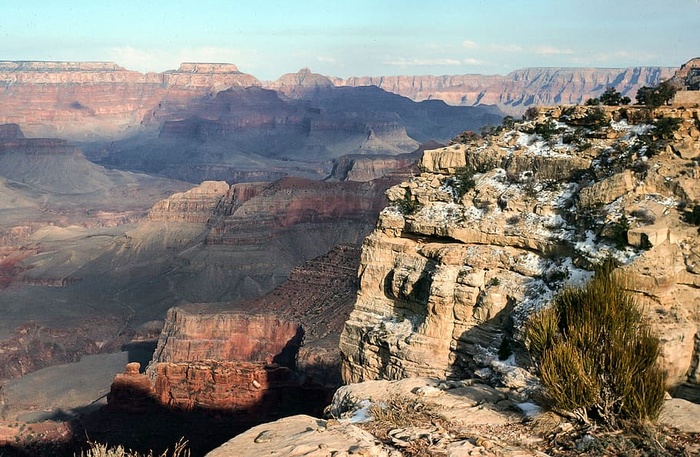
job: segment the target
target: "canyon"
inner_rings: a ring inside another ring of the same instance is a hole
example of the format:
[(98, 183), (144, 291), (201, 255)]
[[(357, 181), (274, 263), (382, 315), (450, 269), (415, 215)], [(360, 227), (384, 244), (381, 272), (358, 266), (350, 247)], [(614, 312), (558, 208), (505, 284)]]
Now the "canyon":
[[(381, 213), (375, 229), (363, 242), (359, 269), (357, 297), (340, 337), (343, 382), (322, 420), (299, 415), (260, 425), (234, 438), (208, 455), (253, 455), (257, 452), (280, 452), (295, 456), (316, 448), (339, 453), (355, 451), (374, 456), (398, 455), (539, 455), (543, 452), (565, 452), (564, 440), (546, 446), (546, 438), (566, 424), (539, 409), (542, 394), (525, 349), (524, 326), (533, 313), (546, 306), (562, 290), (588, 282), (596, 265), (608, 258), (616, 261), (627, 291), (634, 296), (662, 345), (659, 358), (669, 391), (681, 397), (668, 400), (660, 419), (663, 425), (682, 428), (686, 434), (666, 438), (677, 440), (674, 452), (698, 452), (698, 429), (693, 422), (699, 406), (682, 398), (698, 399), (698, 331), (700, 323), (697, 266), (698, 221), (692, 217), (698, 204), (697, 159), (700, 155), (700, 110), (681, 106), (648, 109), (608, 107), (561, 106), (540, 108), (528, 118), (483, 137), (422, 153), (419, 174), (386, 191), (390, 203)], [(678, 128), (670, 134), (657, 130), (658, 119), (677, 119)], [(604, 438), (567, 437), (578, 456), (586, 440), (604, 443)], [(537, 133), (541, 125), (556, 125), (550, 137)], [(604, 116), (593, 123), (590, 113), (594, 111)]]
[[(698, 375), (693, 337), (697, 334), (693, 228), (685, 222), (683, 204), (692, 205), (698, 197), (693, 168), (697, 154), (697, 109), (660, 108), (653, 115), (681, 119), (682, 129), (644, 164), (606, 173), (600, 163), (614, 163), (606, 154), (633, 143), (648, 126), (631, 107), (625, 120), (615, 109), (606, 109), (608, 124), (589, 137), (590, 147), (578, 151), (563, 139), (585, 125), (586, 107), (543, 108), (518, 131), (501, 130), (497, 136), (460, 144), (457, 134), (499, 124), (505, 113), (518, 115), (538, 103), (581, 102), (613, 85), (631, 96), (641, 85), (655, 85), (670, 69), (526, 69), (503, 76), (333, 78), (302, 70), (265, 83), (229, 64), (183, 63), (177, 71), (141, 74), (104, 62), (0, 62), (0, 310), (0, 362), (3, 368), (1, 440), (9, 446), (17, 436), (27, 450), (42, 443), (10, 424), (26, 422), (75, 448), (85, 446), (84, 435), (157, 452), (185, 435), (198, 456), (248, 427), (294, 413), (320, 415), (341, 383), (420, 376), (481, 379), (523, 393), (517, 382), (531, 382), (523, 367), (502, 366), (493, 353), (502, 345), (512, 347), (519, 364), (525, 362), (518, 348), (522, 321), (567, 282), (585, 281), (599, 251), (618, 255), (664, 340), (663, 361), (670, 383), (694, 392)], [(549, 143), (526, 131), (553, 118), (562, 130)], [(462, 195), (455, 194), (456, 174), (465, 167), (475, 170), (475, 188)], [(623, 249), (610, 244), (623, 215), (630, 224)], [(53, 397), (26, 395), (32, 389), (53, 392)], [(89, 382), (79, 371), (78, 366), (92, 370)], [(591, 233), (574, 228), (590, 224)]]

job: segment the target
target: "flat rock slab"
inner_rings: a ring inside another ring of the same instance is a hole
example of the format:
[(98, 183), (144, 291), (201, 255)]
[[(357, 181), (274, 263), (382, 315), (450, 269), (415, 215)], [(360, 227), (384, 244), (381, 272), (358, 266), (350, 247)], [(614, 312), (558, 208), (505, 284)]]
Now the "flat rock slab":
[(327, 421), (304, 415), (296, 415), (257, 426), (234, 438), (206, 455), (209, 457), (234, 457), (283, 456), (287, 457), (304, 456), (311, 457), (361, 455), (367, 457), (397, 457), (402, 455), (387, 448), (380, 443), (370, 434), (353, 425), (336, 421)]
[(665, 402), (660, 415), (659, 422), (664, 425), (675, 428), (687, 433), (700, 433), (700, 405), (680, 398), (673, 398)]

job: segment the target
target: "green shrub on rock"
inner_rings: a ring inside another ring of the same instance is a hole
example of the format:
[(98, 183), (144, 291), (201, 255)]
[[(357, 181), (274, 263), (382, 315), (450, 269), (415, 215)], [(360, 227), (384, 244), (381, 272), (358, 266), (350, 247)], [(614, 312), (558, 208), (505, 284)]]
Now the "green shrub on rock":
[(606, 261), (596, 272), (594, 278), (584, 287), (567, 289), (557, 296), (550, 307), (539, 312), (532, 318), (526, 329), (526, 342), (532, 358), (538, 369), (546, 398), (554, 408), (574, 414), (587, 423), (592, 420), (615, 428), (623, 423), (640, 423), (657, 418), (663, 402), (664, 392), (663, 374), (657, 363), (659, 340), (653, 335), (636, 302), (624, 288), (619, 275), (613, 273), (612, 261)]

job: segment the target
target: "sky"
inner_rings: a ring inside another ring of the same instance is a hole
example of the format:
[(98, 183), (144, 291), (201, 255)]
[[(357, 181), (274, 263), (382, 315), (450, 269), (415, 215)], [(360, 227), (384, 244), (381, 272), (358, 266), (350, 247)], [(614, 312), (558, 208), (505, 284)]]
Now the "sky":
[(318, 73), (345, 78), (353, 76), (475, 74), (503, 74), (524, 67), (584, 67), (677, 66), (700, 54), (700, 0), (355, 0), (351, 1), (317, 0), (258, 1), (242, 0), (137, 0), (0, 0), (0, 60), (112, 61), (128, 69), (144, 72), (176, 69), (180, 62), (228, 62), (264, 81), (307, 67)]

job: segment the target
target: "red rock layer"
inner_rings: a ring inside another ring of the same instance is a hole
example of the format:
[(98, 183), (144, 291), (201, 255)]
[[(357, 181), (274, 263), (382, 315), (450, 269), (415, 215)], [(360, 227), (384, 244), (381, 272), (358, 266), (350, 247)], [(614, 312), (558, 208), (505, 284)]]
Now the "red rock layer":
[(217, 360), (231, 362), (250, 362), (271, 363), (278, 360), (288, 346), (296, 344), (297, 349), (301, 342), (301, 329), (299, 325), (270, 314), (252, 314), (240, 312), (232, 312), (215, 314), (200, 312), (196, 308), (188, 311), (182, 308), (173, 308), (168, 311), (165, 324), (153, 358), (154, 365), (164, 362), (194, 362), (208, 360)]
[(242, 413), (256, 409), (265, 401), (269, 402), (272, 396), (281, 398), (287, 390), (297, 386), (292, 372), (289, 368), (261, 363), (245, 362), (209, 361), (190, 363), (158, 363), (155, 391), (159, 403), (171, 409), (190, 411), (196, 409), (234, 413)]
[(124, 373), (116, 375), (107, 398), (109, 409), (133, 412), (140, 412), (150, 410), (156, 405), (157, 395), (150, 381), (146, 375), (140, 373), (140, 364), (137, 362), (127, 363)]
[(125, 69), (109, 62), (0, 62), (0, 103), (4, 107), (0, 116), (0, 123), (19, 123), (30, 137), (55, 136), (74, 139), (89, 137), (119, 137), (130, 131), (141, 129), (148, 114), (163, 104), (182, 106), (197, 98), (234, 86), (259, 86), (260, 82), (252, 76), (240, 72), (233, 64), (183, 64), (180, 69), (157, 74), (153, 73), (143, 74)]

